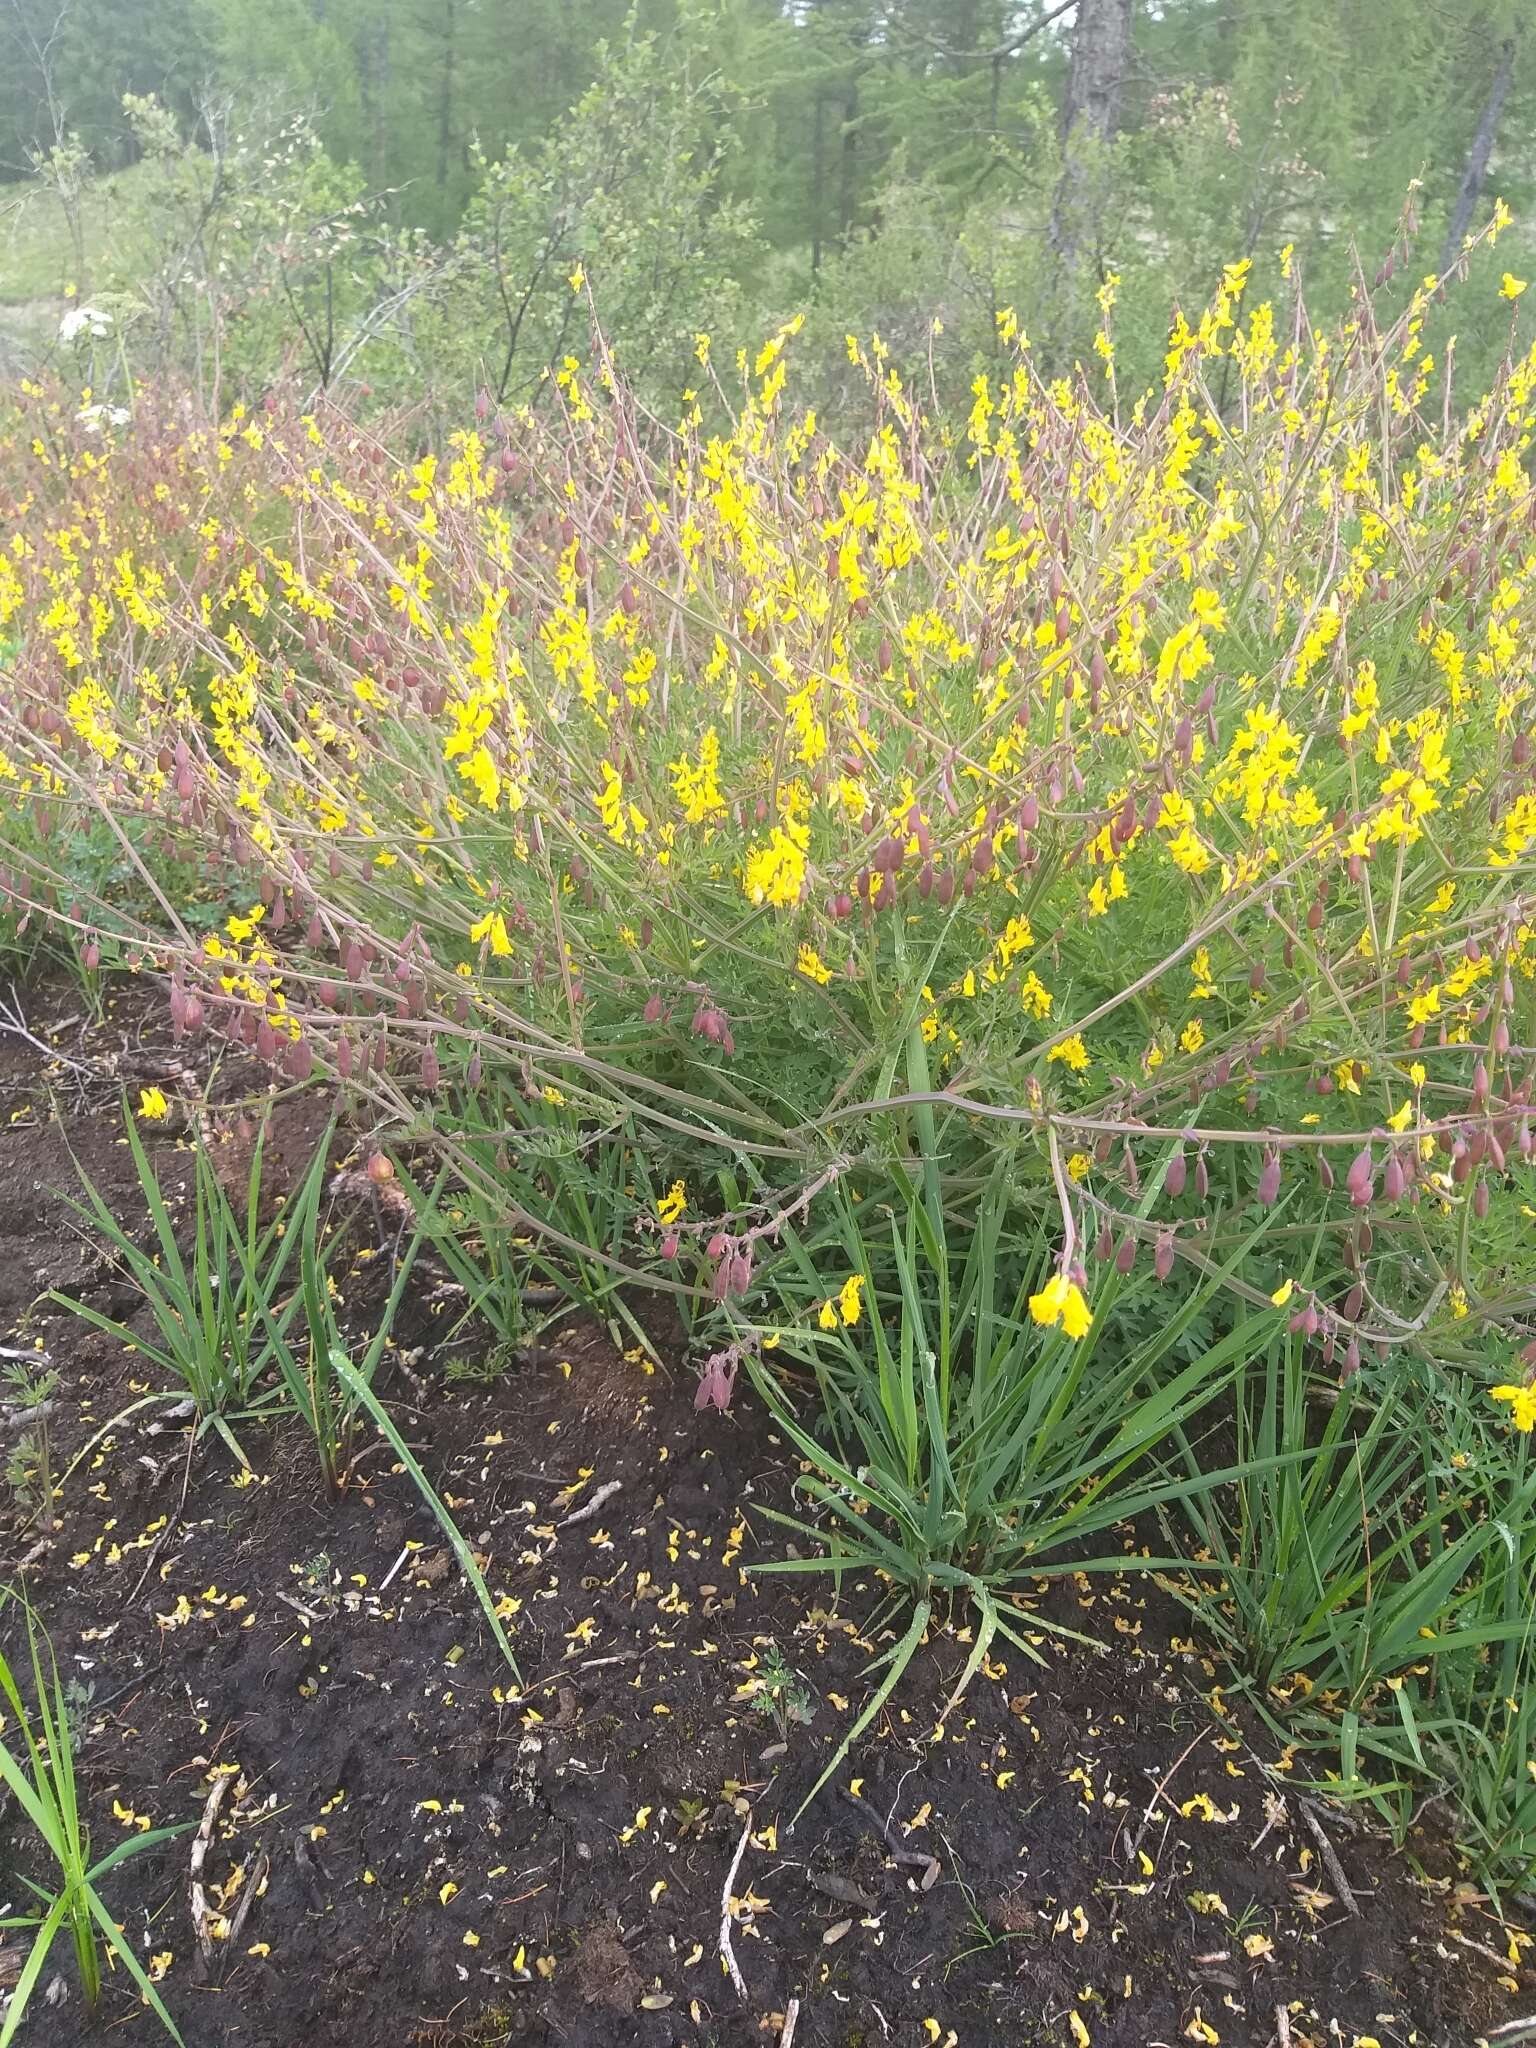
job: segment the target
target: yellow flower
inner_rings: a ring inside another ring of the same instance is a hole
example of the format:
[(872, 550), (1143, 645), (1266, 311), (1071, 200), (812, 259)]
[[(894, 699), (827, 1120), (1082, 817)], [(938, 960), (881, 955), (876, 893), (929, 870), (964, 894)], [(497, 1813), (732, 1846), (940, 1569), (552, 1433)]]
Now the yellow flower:
[(1519, 279), (1508, 272), (1504, 272), (1499, 294), (1508, 301), (1515, 301), (1527, 288), (1528, 281)]
[(1073, 1181), (1079, 1183), (1086, 1178), (1092, 1169), (1092, 1160), (1090, 1156), (1081, 1152), (1074, 1152), (1067, 1161), (1067, 1170)]
[(686, 1209), (686, 1192), (684, 1180), (678, 1179), (671, 1186), (667, 1193), (658, 1200), (656, 1207), (659, 1221), (665, 1225), (670, 1225), (678, 1221)]
[(1516, 1429), (1523, 1433), (1530, 1433), (1536, 1426), (1536, 1386), (1501, 1385), (1492, 1389), (1490, 1399), (1510, 1404), (1510, 1419)]
[(1272, 1304), (1277, 1307), (1283, 1307), (1290, 1299), (1294, 1289), (1294, 1280), (1288, 1276), (1281, 1285), (1271, 1295)]
[(1181, 1034), (1179, 1042), (1182, 1049), (1191, 1054), (1197, 1053), (1204, 1046), (1205, 1038), (1203, 1024), (1199, 1018), (1193, 1018), (1185, 1027)]
[(862, 1314), (862, 1291), (865, 1283), (863, 1274), (852, 1274), (844, 1283), (838, 1294), (823, 1302), (818, 1317), (820, 1328), (834, 1331), (839, 1325), (852, 1326), (858, 1323)]
[(493, 910), (489, 912), (472, 926), (469, 933), (470, 939), (478, 944), (489, 940), (491, 954), (496, 957), (508, 957), (513, 949), (502, 913)]
[(1073, 1072), (1083, 1072), (1091, 1065), (1091, 1059), (1080, 1033), (1075, 1033), (1051, 1048), (1048, 1057), (1051, 1062), (1065, 1062)]
[(1043, 1326), (1054, 1327), (1059, 1323), (1065, 1334), (1075, 1342), (1086, 1334), (1093, 1320), (1084, 1295), (1077, 1283), (1061, 1273), (1056, 1273), (1041, 1290), (1029, 1298), (1029, 1309), (1034, 1320)]
[(141, 1089), (138, 1110), (138, 1114), (141, 1120), (157, 1121), (163, 1119), (167, 1115), (169, 1106), (166, 1096), (158, 1087), (150, 1086)]

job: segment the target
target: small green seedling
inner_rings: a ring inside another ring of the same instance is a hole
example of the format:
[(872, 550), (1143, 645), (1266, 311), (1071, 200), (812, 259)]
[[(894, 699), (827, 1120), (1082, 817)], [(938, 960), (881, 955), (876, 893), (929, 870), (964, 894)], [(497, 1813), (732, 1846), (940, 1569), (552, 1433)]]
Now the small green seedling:
[[(51, 1647), (38, 1629), (32, 1610), (24, 1604), (34, 1704), (27, 1706), (10, 1663), (0, 1654), (0, 1691), (10, 1711), (5, 1740), (0, 1740), (0, 1781), (58, 1868), (56, 1888), (21, 1879), (37, 1901), (35, 1910), (0, 1918), (0, 1929), (33, 1929), (33, 1939), (14, 1986), (0, 2037), (0, 2048), (7, 2048), (18, 2032), (56, 1938), (66, 1927), (72, 1942), (85, 2005), (94, 2009), (101, 1991), (100, 1939), (125, 1971), (180, 2048), (182, 2036), (98, 1892), (99, 1883), (116, 1865), (186, 1831), (187, 1824), (134, 1834), (92, 1863), (89, 1834), (78, 1806), (71, 1697), (60, 1677)], [(0, 1592), (0, 1608), (17, 1595)]]
[(786, 1662), (777, 1644), (770, 1644), (763, 1657), (759, 1674), (760, 1688), (754, 1697), (753, 1706), (756, 1711), (772, 1718), (781, 1741), (787, 1741), (791, 1726), (807, 1726), (814, 1716), (815, 1704), (813, 1696), (804, 1678)]

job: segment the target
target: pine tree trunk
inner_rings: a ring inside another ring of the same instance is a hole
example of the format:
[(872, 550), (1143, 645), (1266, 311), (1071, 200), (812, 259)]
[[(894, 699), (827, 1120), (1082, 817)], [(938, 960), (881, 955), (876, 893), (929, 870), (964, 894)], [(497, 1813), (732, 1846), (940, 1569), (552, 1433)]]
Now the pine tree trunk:
[(1095, 194), (1094, 160), (1116, 133), (1131, 57), (1134, 0), (1079, 0), (1072, 35), (1070, 67), (1061, 120), (1063, 163), (1054, 203), (1050, 232), (1052, 244), (1067, 266), (1074, 266), (1088, 233)]
[(455, 58), (456, 0), (446, 0), (443, 15), (444, 54), (439, 102), (438, 147), (436, 182), (440, 191), (447, 186), (452, 134)]
[(1500, 44), (1498, 61), (1470, 151), (1440, 259), (1440, 272), (1448, 270), (1459, 254), (1475, 208), (1485, 182), (1504, 104), (1512, 77), (1516, 50), (1515, 39), (1512, 35)]

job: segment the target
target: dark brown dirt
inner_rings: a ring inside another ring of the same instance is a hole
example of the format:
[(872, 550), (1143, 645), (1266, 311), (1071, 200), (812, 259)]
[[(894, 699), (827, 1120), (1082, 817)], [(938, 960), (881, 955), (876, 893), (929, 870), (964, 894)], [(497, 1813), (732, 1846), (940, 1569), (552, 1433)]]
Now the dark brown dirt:
[[(1038, 1665), (1013, 1650), (992, 1659), (942, 1730), (935, 1718), (969, 1651), (966, 1616), (933, 1631), (903, 1688), (798, 1820), (799, 1808), (871, 1689), (867, 1667), (899, 1634), (903, 1616), (879, 1584), (752, 1571), (786, 1555), (789, 1458), (747, 1395), (725, 1416), (695, 1414), (686, 1366), (671, 1379), (576, 1323), (485, 1384), (443, 1373), (422, 1267), (401, 1335), (424, 1356), (382, 1382), (397, 1422), (478, 1551), (506, 1611), (524, 1683), (515, 1686), (411, 1481), (375, 1443), (339, 1504), (327, 1505), (301, 1431), (242, 1430), (252, 1476), (210, 1435), (189, 1451), (186, 1419), (144, 1401), (142, 1364), (41, 1298), (54, 1285), (126, 1311), (130, 1301), (69, 1223), (70, 1152), (138, 1214), (116, 1103), (120, 1084), (179, 1086), (156, 1004), (129, 988), (98, 1027), (62, 1022), (80, 1003), (54, 984), (27, 999), (31, 1029), (88, 1070), (52, 1069), (29, 1046), (0, 1041), (0, 1343), (46, 1345), (63, 1377), (52, 1435), (56, 1473), (110, 1423), (60, 1487), (52, 1536), (11, 1507), (4, 1539), (79, 1697), (79, 1764), (98, 1854), (139, 1824), (196, 1821), (218, 1771), (234, 1772), (207, 1858), (215, 1962), (201, 1966), (188, 1905), (189, 1834), (127, 1863), (104, 1881), (107, 1897), (194, 2048), (780, 2043), (797, 1999), (796, 2048), (971, 2048), (971, 2043), (1328, 2048), (1459, 2048), (1536, 2004), (1528, 1972), (1499, 1962), (1510, 1940), (1439, 1841), (1417, 1834), (1407, 1855), (1324, 1814), (1359, 1912), (1349, 1913), (1272, 1745), (1231, 1710), (1179, 1612), (1143, 1577), (1070, 1581), (1030, 1597), (1039, 1614), (1097, 1637), (1101, 1653), (1037, 1631)], [(58, 1948), (59, 2004), (36, 2003), (20, 2038), (51, 2047), (160, 2034), (119, 1971), (92, 2022)], [(797, 1673), (809, 1719), (780, 1730), (758, 1701), (776, 1655)], [(299, 1169), (327, 1106), (308, 1096), (277, 1107), (280, 1146)], [(747, 2000), (733, 1992), (717, 1951), (723, 1888), (744, 1834), (731, 1925)], [(344, 1290), (360, 1323), (383, 1286), (379, 1259), (361, 1261)], [(44, 1874), (10, 1814), (0, 1870)], [(169, 1126), (154, 1138), (165, 1171), (191, 1165)], [(233, 1069), (216, 1081), (223, 1100), (253, 1080)]]

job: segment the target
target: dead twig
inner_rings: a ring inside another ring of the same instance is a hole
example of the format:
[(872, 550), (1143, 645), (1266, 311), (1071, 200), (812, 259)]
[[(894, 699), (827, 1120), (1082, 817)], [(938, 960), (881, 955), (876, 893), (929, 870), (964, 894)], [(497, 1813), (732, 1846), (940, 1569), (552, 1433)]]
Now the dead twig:
[(230, 1923), (225, 1942), (225, 1957), (232, 1954), (270, 1870), (270, 1857), (263, 1851), (259, 1857)]
[(1211, 1732), (1210, 1724), (1202, 1728), (1174, 1761), (1157, 1785), (1145, 1809), (1138, 1831), (1127, 1852), (1128, 1862), (1134, 1858), (1146, 1834), (1156, 1807), (1180, 1768), (1193, 1751)]
[(789, 2000), (785, 2012), (778, 2048), (792, 2048), (800, 2012), (800, 2000), (796, 1997)]
[(744, 2004), (748, 1999), (748, 1990), (736, 1960), (732, 1943), (732, 1914), (731, 1905), (734, 1885), (752, 1829), (752, 1816), (748, 1814), (723, 1886), (721, 1898), (721, 1915), (719, 1931), (719, 1951), (731, 1982)]
[(179, 1530), (186, 1503), (192, 1459), (197, 1437), (195, 1428), (188, 1432), (188, 1441), (177, 1508), (149, 1551), (143, 1569), (123, 1605), (127, 1608), (133, 1604), (163, 1550)]
[(623, 1481), (615, 1479), (600, 1485), (582, 1506), (564, 1517), (560, 1527), (567, 1528), (586, 1521), (596, 1516), (604, 1504), (622, 1489)]
[(32, 1405), (0, 1408), (0, 1434), (26, 1429), (47, 1420), (54, 1410), (55, 1404), (49, 1399)]
[(203, 1876), (207, 1855), (219, 1811), (235, 1778), (235, 1774), (225, 1771), (220, 1774), (209, 1793), (198, 1828), (192, 1842), (189, 1869), (189, 1905), (198, 1950), (205, 1968), (211, 1969), (213, 1962), (213, 1936)]
[(884, 1839), (889, 1855), (897, 1864), (922, 1869), (924, 1873), (919, 1886), (925, 1892), (930, 1891), (942, 1872), (939, 1860), (927, 1852), (908, 1849), (896, 1839), (894, 1828), (886, 1821), (861, 1797), (846, 1787), (841, 1787), (842, 1796), (868, 1819)]
[(1452, 1940), (1474, 1952), (1491, 1962), (1506, 1975), (1510, 1973), (1512, 1966), (1509, 1959), (1478, 1940), (1453, 1930), (1447, 1930)]
[(1288, 2009), (1283, 2003), (1275, 2006), (1275, 2019), (1277, 2048), (1291, 2048), (1292, 2039)]
[(1361, 1910), (1351, 1888), (1341, 1862), (1319, 1819), (1307, 1801), (1299, 1799), (1298, 1804), (1302, 1818), (1317, 1843), (1325, 1867), (1350, 1917), (1361, 1917)]

